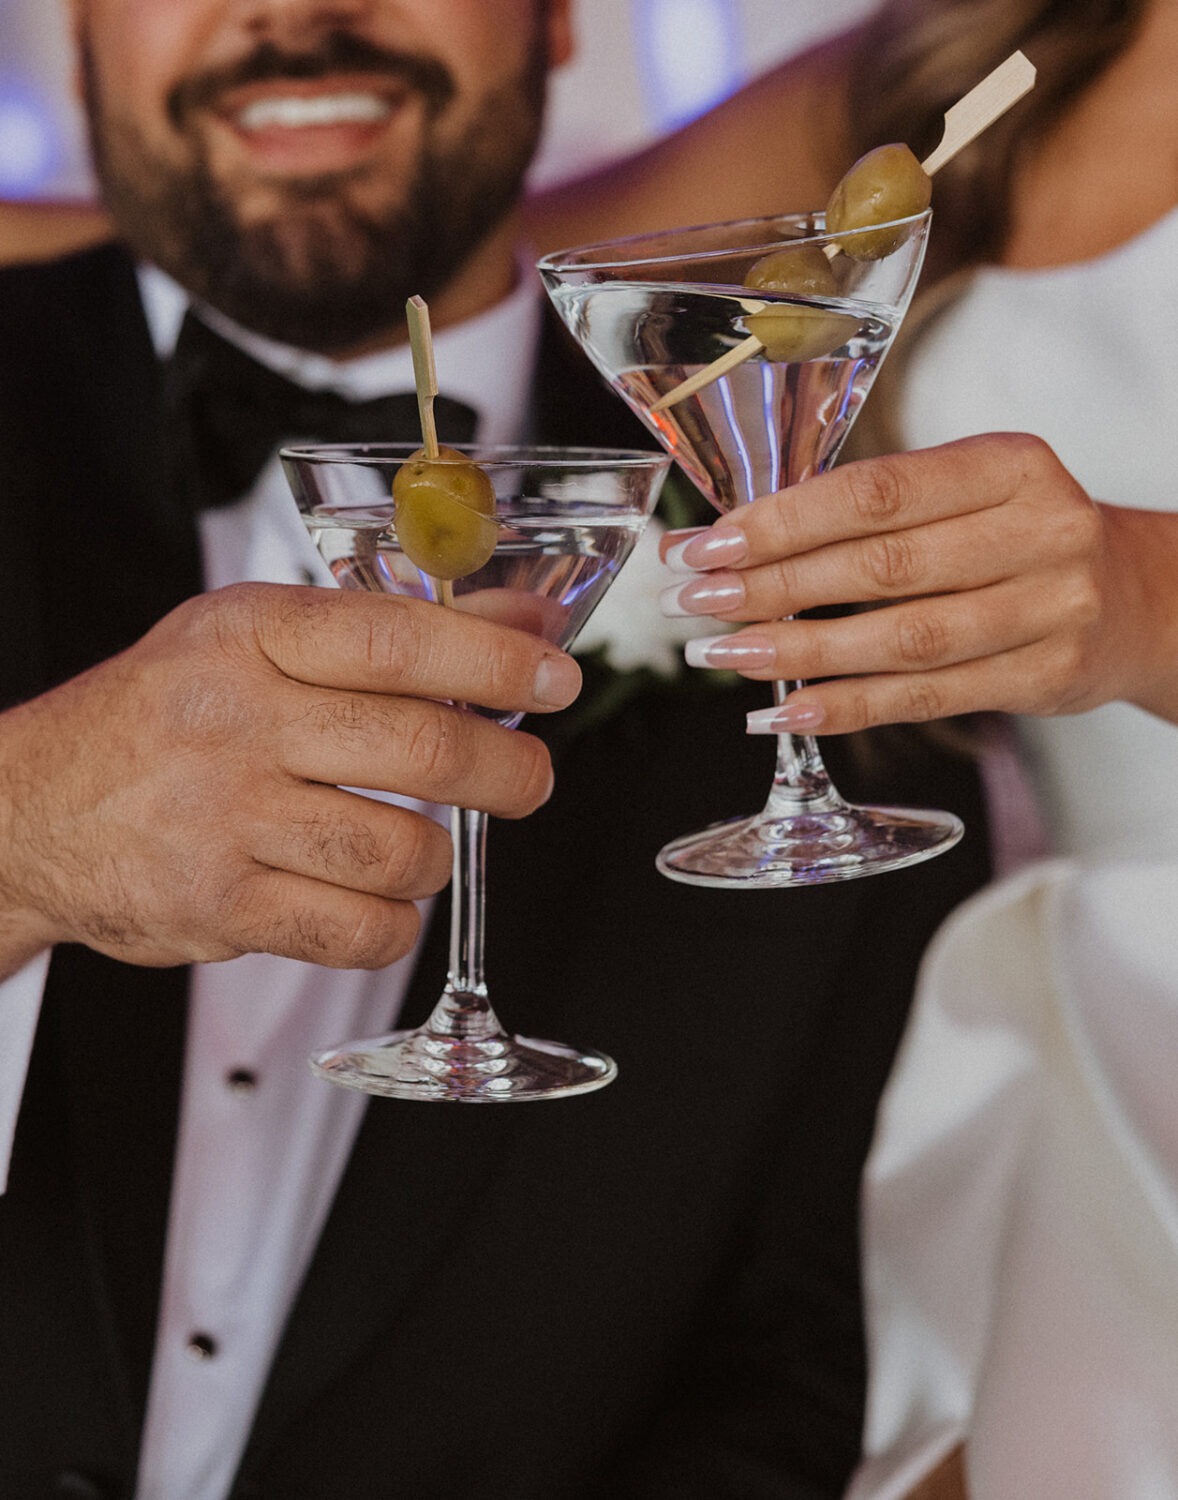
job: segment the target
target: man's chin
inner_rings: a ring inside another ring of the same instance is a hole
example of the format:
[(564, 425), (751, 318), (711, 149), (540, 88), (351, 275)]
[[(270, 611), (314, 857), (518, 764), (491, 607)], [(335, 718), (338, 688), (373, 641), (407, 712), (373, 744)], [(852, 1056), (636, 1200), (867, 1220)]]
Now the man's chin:
[(328, 283), (321, 278), (308, 280), (284, 266), (278, 275), (272, 262), (259, 270), (239, 264), (234, 273), (200, 287), (197, 295), (245, 329), (282, 344), (337, 358), (379, 347), (391, 341), (396, 320), (391, 310), (400, 304), (387, 294), (383, 281), (377, 291), (370, 280), (357, 286), (335, 277)]

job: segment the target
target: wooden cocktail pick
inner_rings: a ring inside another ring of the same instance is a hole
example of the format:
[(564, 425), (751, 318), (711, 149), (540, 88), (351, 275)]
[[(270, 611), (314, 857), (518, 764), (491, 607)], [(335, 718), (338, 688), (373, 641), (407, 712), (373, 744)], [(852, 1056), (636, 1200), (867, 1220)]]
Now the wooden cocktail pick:
[(428, 459), (438, 459), (439, 451), (433, 405), (438, 392), (438, 387), (428, 306), (418, 294), (407, 299), (406, 317), (412, 356), (416, 393), (422, 431), (424, 452)]
[(489, 561), (498, 541), (494, 485), (485, 469), (450, 449), (443, 450), (438, 443), (434, 410), (438, 386), (428, 310), (425, 301), (416, 295), (406, 303), (406, 321), (410, 339), (417, 399), (423, 437), (421, 461), (400, 466), (393, 483), (394, 519), (402, 552), (434, 585), (436, 599), (444, 605), (454, 604), (453, 581), (478, 571)]
[[(422, 431), (423, 447), (426, 458), (436, 460), (440, 455), (434, 411), (434, 400), (438, 393), (438, 386), (428, 306), (420, 295), (413, 295), (406, 302), (406, 317), (412, 356), (416, 394)], [(433, 582), (438, 602), (444, 606), (453, 606), (453, 586), (449, 580), (434, 578)]]
[[(944, 132), (940, 143), (921, 165), (930, 177), (955, 156), (1035, 86), (1036, 69), (1021, 51), (1016, 51), (949, 109), (944, 116)], [(653, 413), (669, 408), (706, 386), (761, 351), (764, 346), (756, 336), (750, 335), (702, 370), (698, 371), (653, 403), (650, 409)], [(832, 258), (839, 253), (837, 246), (830, 245), (825, 253)]]

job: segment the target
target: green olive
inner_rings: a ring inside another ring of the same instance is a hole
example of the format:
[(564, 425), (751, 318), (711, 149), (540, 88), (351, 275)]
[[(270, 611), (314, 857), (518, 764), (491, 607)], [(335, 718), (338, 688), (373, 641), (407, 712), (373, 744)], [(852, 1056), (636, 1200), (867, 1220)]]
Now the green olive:
[(394, 521), (400, 549), (420, 569), (435, 579), (450, 580), (465, 577), (483, 567), (494, 552), (498, 537), (495, 494), (487, 473), (455, 450), (442, 447), (437, 459), (430, 459), (421, 450), (401, 465), (393, 481)]
[(826, 209), (826, 228), (847, 254), (856, 259), (880, 259), (892, 252), (904, 239), (904, 231), (891, 230), (853, 235), (851, 231), (889, 223), (923, 212), (931, 202), (931, 180), (907, 145), (895, 143), (876, 148), (863, 156), (848, 170), (834, 190)]
[(801, 296), (829, 297), (837, 295), (838, 287), (837, 278), (828, 258), (817, 245), (802, 243), (775, 249), (755, 262), (742, 280), (745, 287)]
[[(857, 325), (857, 321), (819, 307), (787, 303), (771, 304), (744, 317), (746, 330), (760, 341), (773, 361), (801, 362), (828, 354), (845, 342)], [(774, 250), (754, 263), (744, 278), (745, 287), (792, 296), (826, 298), (837, 296), (838, 282), (830, 262), (819, 246), (801, 244)]]

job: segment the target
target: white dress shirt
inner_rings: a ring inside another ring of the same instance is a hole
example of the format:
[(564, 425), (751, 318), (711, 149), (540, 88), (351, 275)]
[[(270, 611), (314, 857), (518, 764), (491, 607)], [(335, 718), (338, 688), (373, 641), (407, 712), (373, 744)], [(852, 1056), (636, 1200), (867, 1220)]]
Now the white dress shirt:
[[(375, 1035), (393, 1026), (416, 955), (377, 973), (327, 970), (270, 955), (254, 954), (194, 969), (176, 1165), (157, 1339), (136, 1500), (224, 1500), (235, 1474), (282, 1327), (312, 1254), (367, 1103), (364, 1096), (332, 1087), (311, 1075), (306, 1060), (312, 1052), (355, 1036)], [(434, 335), (439, 387), (479, 411), (479, 440), (493, 443), (525, 440), (533, 361), (541, 315), (540, 288), (527, 270), (510, 296), (484, 316)], [(200, 536), (207, 588), (245, 580), (334, 585), (304, 528), (275, 457), (240, 503), (201, 517)], [(328, 387), (356, 400), (414, 387), (408, 346), (340, 364), (258, 339), (214, 316), (210, 320), (269, 366), (311, 388)], [(43, 954), (0, 987), (0, 1185), (4, 1178), (49, 959)], [(152, 333), (161, 356), (173, 348), (188, 301), (181, 290), (155, 269), (146, 269), (140, 280)]]

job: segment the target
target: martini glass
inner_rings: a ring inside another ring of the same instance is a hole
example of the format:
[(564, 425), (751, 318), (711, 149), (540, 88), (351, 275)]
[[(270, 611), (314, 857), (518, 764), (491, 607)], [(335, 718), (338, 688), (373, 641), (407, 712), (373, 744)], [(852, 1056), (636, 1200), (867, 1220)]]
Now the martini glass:
[[(622, 450), (465, 447), (458, 451), (484, 469), (495, 491), (498, 537), (494, 553), (481, 569), (452, 583), (453, 605), (533, 632), (567, 649), (604, 594), (643, 531), (670, 463), (662, 454)], [(602, 1053), (506, 1034), (491, 1007), (484, 973), (485, 813), (456, 808), (451, 813), (454, 852), (449, 970), (446, 986), (428, 1021), (420, 1028), (343, 1045), (311, 1059), (314, 1072), (342, 1086), (390, 1097), (470, 1102), (527, 1100), (586, 1092), (604, 1086), (617, 1074), (614, 1062)], [(393, 478), (415, 449), (411, 445), (318, 445), (283, 449), (282, 463), (305, 524), (340, 587), (438, 601), (438, 584), (408, 559), (398, 545), (391, 495)], [(513, 728), (523, 717), (464, 705)]]
[[(656, 436), (706, 498), (722, 512), (822, 472), (834, 463), (909, 305), (923, 259), (930, 217), (926, 212), (868, 232), (891, 248), (877, 258), (855, 257), (857, 233), (840, 233), (837, 245), (825, 234), (822, 214), (790, 215), (681, 229), (558, 252), (539, 261), (539, 271), (559, 315), (600, 372)], [(657, 867), (670, 878), (702, 886), (772, 888), (842, 880), (909, 865), (948, 849), (962, 836), (962, 824), (952, 813), (847, 804), (831, 783), (814, 737), (781, 734), (770, 795), (763, 810), (674, 840), (659, 853)], [(748, 288), (744, 279), (757, 262), (786, 248), (802, 256), (825, 253), (835, 285), (829, 296), (797, 295)], [(682, 400), (655, 411), (658, 400), (742, 344), (750, 354)], [(799, 683), (777, 683), (773, 689), (778, 703)]]

